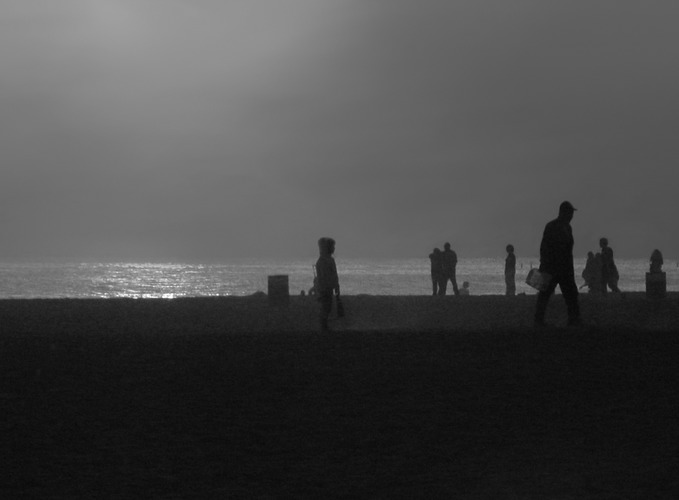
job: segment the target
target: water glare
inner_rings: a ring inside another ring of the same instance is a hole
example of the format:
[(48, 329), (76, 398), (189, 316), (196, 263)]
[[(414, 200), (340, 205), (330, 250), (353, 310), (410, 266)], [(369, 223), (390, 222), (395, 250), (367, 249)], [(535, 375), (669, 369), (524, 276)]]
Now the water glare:
[[(246, 260), (225, 264), (133, 263), (84, 263), (72, 264), (40, 263), (0, 264), (0, 298), (97, 298), (170, 299), (199, 296), (244, 296), (267, 291), (267, 276), (277, 274), (288, 275), (291, 295), (298, 295), (303, 290), (308, 291), (313, 282), (312, 265), (315, 259), (300, 261)], [(369, 260), (336, 258), (343, 294), (404, 295), (430, 295), (429, 259)], [(461, 259), (457, 269), (457, 282), (470, 281), (472, 295), (504, 294), (503, 259)], [(629, 260), (617, 259), (620, 276), (620, 286), (623, 291), (644, 291), (648, 262), (644, 259)], [(537, 265), (538, 258), (527, 258), (517, 261), (517, 293), (535, 293), (523, 282), (531, 265)], [(668, 290), (679, 289), (679, 269), (675, 262), (665, 262)], [(582, 284), (581, 274), (585, 259), (575, 261), (576, 283)]]

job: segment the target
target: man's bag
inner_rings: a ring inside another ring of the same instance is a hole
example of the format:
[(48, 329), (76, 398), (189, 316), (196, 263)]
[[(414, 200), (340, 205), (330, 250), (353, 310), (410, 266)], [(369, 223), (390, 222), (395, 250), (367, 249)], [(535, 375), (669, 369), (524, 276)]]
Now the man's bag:
[(526, 284), (540, 291), (545, 291), (549, 286), (552, 278), (549, 274), (545, 272), (540, 272), (538, 269), (534, 268), (529, 271), (526, 280)]

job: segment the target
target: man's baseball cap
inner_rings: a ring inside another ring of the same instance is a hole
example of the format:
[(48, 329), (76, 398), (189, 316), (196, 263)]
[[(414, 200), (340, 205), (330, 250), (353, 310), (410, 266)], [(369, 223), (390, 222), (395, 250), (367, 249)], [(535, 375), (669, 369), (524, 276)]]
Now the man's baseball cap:
[(564, 201), (560, 204), (559, 210), (560, 214), (562, 212), (572, 212), (578, 210), (568, 201)]

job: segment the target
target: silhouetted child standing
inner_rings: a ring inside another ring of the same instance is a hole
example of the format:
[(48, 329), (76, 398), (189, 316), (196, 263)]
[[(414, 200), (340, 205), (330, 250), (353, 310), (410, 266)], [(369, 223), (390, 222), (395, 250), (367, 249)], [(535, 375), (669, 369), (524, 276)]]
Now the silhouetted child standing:
[(505, 270), (506, 296), (514, 296), (516, 293), (515, 279), (516, 269), (516, 258), (514, 252), (514, 246), (510, 244), (506, 246), (507, 256), (505, 262)]
[(333, 296), (334, 292), (339, 297), (340, 293), (340, 289), (336, 265), (333, 256), (335, 249), (335, 239), (324, 237), (318, 240), (319, 253), (320, 255), (316, 263), (318, 300), (320, 304), (320, 327), (322, 331), (328, 331), (328, 319), (332, 308)]

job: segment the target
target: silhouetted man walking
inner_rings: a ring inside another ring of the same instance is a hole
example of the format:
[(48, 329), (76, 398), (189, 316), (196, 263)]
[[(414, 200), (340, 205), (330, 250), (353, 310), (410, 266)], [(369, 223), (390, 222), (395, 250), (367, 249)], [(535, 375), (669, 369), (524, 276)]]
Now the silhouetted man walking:
[(567, 306), (569, 326), (577, 326), (581, 324), (578, 299), (578, 291), (574, 276), (573, 255), (574, 240), (570, 223), (573, 217), (575, 209), (570, 202), (565, 201), (560, 204), (558, 217), (548, 223), (545, 227), (540, 248), (540, 264), (539, 271), (550, 275), (551, 279), (547, 288), (538, 294), (535, 316), (535, 326), (543, 326), (547, 305), (558, 283)]

